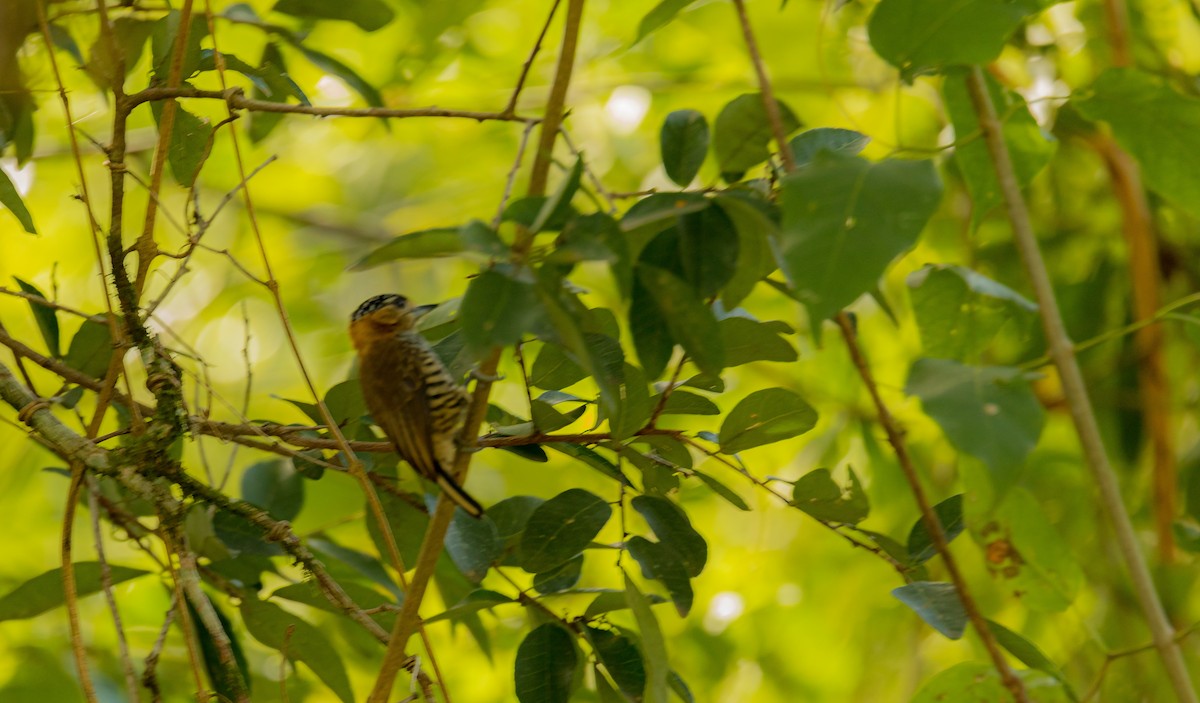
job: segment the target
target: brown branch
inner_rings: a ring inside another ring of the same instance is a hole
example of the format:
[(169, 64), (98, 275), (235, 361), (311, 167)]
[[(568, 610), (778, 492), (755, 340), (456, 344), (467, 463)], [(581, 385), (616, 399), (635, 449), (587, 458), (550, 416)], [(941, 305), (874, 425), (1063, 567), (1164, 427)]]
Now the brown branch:
[(743, 0), (733, 0), (749, 55), (756, 73), (764, 107), (773, 137), (777, 144), (785, 172), (790, 173), (796, 169), (794, 157), (787, 141), (787, 137), (778, 103), (774, 96), (773, 86), (767, 74)]
[(1016, 178), (1012, 162), (999, 120), (980, 69), (974, 66), (967, 77), (969, 93), (993, 163), (1018, 252), (1032, 284), (1051, 356), (1058, 370), (1086, 463), (1097, 486), (1120, 550), (1130, 574), (1132, 585), (1177, 698), (1184, 703), (1197, 703), (1198, 699), (1171, 624), (1168, 619), (1143, 556), (1131, 519), (1125, 508), (1118, 480), (1109, 461), (1084, 379), (1075, 356), (1073, 344), (1064, 326), (1051, 280), (1041, 253), (1026, 205)]

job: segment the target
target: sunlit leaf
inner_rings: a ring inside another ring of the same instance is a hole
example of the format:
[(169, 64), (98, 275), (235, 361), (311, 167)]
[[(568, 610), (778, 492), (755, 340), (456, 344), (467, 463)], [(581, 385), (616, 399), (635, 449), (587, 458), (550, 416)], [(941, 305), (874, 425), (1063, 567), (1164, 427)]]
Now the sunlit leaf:
[(639, 42), (648, 35), (669, 23), (679, 12), (696, 0), (662, 0), (639, 21), (638, 32), (633, 44)]
[(1037, 307), (1018, 293), (967, 268), (956, 266), (928, 265), (908, 276), (907, 282), (911, 290), (912, 306), (926, 355), (931, 357), (967, 361), (977, 359), (1005, 325), (1018, 333), (1033, 322)]
[[(45, 572), (23, 583), (0, 598), (0, 621), (30, 618), (60, 606), (65, 602), (61, 568), (55, 568)], [(83, 597), (100, 591), (102, 587), (100, 562), (74, 562), (74, 572), (77, 596)], [(144, 570), (109, 564), (111, 582), (115, 585), (151, 572)]]
[(870, 142), (870, 138), (856, 131), (838, 128), (815, 128), (806, 131), (791, 139), (789, 143), (797, 167), (806, 165), (813, 161), (820, 152), (843, 156), (854, 156), (861, 152)]
[(866, 518), (869, 513), (869, 503), (856, 474), (851, 467), (848, 471), (850, 484), (844, 489), (833, 480), (828, 469), (816, 469), (806, 474), (794, 483), (791, 503), (801, 510), (820, 520), (832, 522), (855, 524)]
[[(965, 528), (962, 507), (963, 496), (959, 494), (946, 499), (934, 506), (934, 511), (942, 528), (947, 544), (955, 539)], [(937, 551), (923, 519), (918, 519), (910, 530), (907, 541), (907, 561), (914, 566), (920, 564), (935, 556)]]
[[(43, 339), (51, 356), (56, 358), (60, 356), (60, 335), (56, 309), (48, 304), (40, 303), (35, 300), (28, 300), (31, 310)], [(13, 277), (22, 291), (45, 301), (45, 296), (36, 286), (19, 278)]]
[[(722, 108), (715, 121), (713, 129), (713, 147), (720, 169), (726, 180), (733, 181), (739, 180), (744, 172), (766, 160), (770, 155), (769, 144), (774, 137), (760, 93), (742, 94)], [(801, 126), (795, 115), (785, 103), (777, 102), (785, 135), (794, 131)]]
[(32, 218), (19, 193), (7, 174), (4, 170), (0, 168), (0, 203), (16, 217), (26, 232), (32, 234), (37, 234)]
[(394, 11), (384, 0), (339, 0), (335, 3), (324, 0), (277, 0), (273, 8), (274, 11), (303, 18), (351, 21), (364, 31), (371, 32), (386, 26), (394, 17)]
[(768, 388), (753, 392), (737, 404), (723, 420), (719, 437), (722, 452), (733, 453), (794, 437), (806, 432), (816, 425), (817, 413), (805, 400), (791, 391), (781, 388)]

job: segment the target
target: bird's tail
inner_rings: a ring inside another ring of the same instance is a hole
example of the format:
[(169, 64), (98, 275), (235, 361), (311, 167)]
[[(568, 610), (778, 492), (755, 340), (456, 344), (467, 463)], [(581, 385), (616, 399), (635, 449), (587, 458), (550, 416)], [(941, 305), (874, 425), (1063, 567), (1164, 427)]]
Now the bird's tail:
[(483, 507), (444, 469), (438, 464), (434, 478), (441, 491), (453, 502), (473, 518), (482, 518), (484, 511)]

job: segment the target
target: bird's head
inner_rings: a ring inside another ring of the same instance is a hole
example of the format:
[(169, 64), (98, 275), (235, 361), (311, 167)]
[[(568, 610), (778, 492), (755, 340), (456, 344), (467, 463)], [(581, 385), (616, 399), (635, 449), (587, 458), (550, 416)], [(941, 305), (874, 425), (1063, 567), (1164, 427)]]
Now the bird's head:
[(418, 319), (435, 306), (413, 306), (406, 297), (395, 294), (383, 294), (367, 299), (356, 309), (351, 318), (350, 331), (354, 346), (362, 352), (376, 340), (415, 328)]

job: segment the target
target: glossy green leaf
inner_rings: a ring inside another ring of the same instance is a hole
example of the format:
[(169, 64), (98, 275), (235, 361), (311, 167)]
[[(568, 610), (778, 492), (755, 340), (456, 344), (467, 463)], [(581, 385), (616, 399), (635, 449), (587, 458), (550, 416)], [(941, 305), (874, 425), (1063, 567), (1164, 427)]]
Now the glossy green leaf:
[(98, 379), (103, 378), (107, 370), (110, 358), (114, 352), (109, 325), (102, 316), (95, 316), (84, 321), (71, 340), (64, 361), (67, 365), (87, 375)]
[(497, 527), (490, 517), (490, 513), (480, 518), (472, 518), (463, 511), (457, 510), (445, 536), (445, 549), (462, 574), (469, 580), (478, 584), (487, 573), (491, 566), (500, 559), (503, 549), (503, 545)]
[(719, 372), (724, 367), (724, 354), (718, 325), (710, 307), (697, 299), (694, 290), (684, 281), (668, 271), (656, 267), (639, 265), (637, 273), (639, 281), (648, 291), (672, 336), (701, 370), (713, 373)]
[(626, 572), (624, 578), (625, 596), (639, 627), (641, 638), (641, 645), (646, 675), (645, 698), (646, 703), (667, 703), (668, 679), (670, 670), (664, 636), (657, 619), (651, 608), (651, 601), (639, 589)]
[(1093, 84), (1090, 98), (1071, 102), (1086, 118), (1108, 123), (1117, 142), (1138, 161), (1145, 184), (1194, 216), (1200, 216), (1200, 177), (1190, 156), (1200, 149), (1200, 98), (1179, 93), (1163, 79), (1132, 69), (1107, 69)]
[(543, 316), (539, 299), (533, 283), (525, 279), (524, 272), (505, 265), (488, 269), (472, 279), (464, 296), (460, 310), (461, 330), (468, 349), (480, 355), (495, 346), (508, 346), (516, 343), (532, 332)]
[(352, 22), (365, 31), (370, 32), (380, 29), (392, 21), (394, 17), (394, 10), (383, 0), (339, 0), (335, 3), (324, 0), (276, 0), (273, 11), (308, 19), (342, 20)]
[(32, 234), (37, 234), (32, 218), (15, 186), (5, 171), (0, 168), (0, 203), (16, 217), (26, 232)]
[(825, 157), (784, 178), (782, 185), (783, 226), (775, 239), (780, 266), (787, 276), (798, 299), (807, 306), (813, 326), (829, 318), (867, 292), (875, 288), (889, 263), (916, 243), (919, 234), (940, 203), (942, 188), (931, 161), (887, 160), (873, 163), (862, 159)]
[(737, 404), (725, 418), (720, 429), (719, 440), (722, 452), (731, 454), (755, 447), (791, 438), (807, 432), (815, 426), (818, 414), (805, 400), (791, 391), (781, 388), (768, 388), (753, 392)]
[(870, 138), (856, 131), (838, 128), (815, 128), (806, 131), (791, 139), (789, 143), (797, 167), (802, 167), (812, 162), (820, 152), (825, 152), (840, 156), (856, 156), (870, 143)]
[[(947, 543), (953, 541), (965, 528), (962, 505), (964, 496), (960, 494), (949, 497), (934, 506), (934, 511), (942, 528)], [(909, 564), (918, 565), (934, 557), (938, 553), (923, 519), (918, 519), (910, 530), (907, 541), (907, 560)]]
[(635, 642), (619, 632), (591, 627), (586, 627), (584, 634), (600, 662), (622, 692), (635, 701), (642, 698), (646, 683), (646, 673), (641, 654)]
[(522, 535), (519, 548), (522, 567), (533, 574), (547, 571), (580, 554), (593, 540), (611, 516), (612, 508), (605, 500), (583, 489), (573, 488), (557, 495), (536, 508), (530, 516)]
[(515, 663), (515, 691), (520, 703), (565, 703), (569, 700), (578, 662), (578, 657), (572, 637), (557, 623), (546, 623), (532, 630), (522, 642), (517, 651)]
[(578, 583), (582, 573), (582, 568), (585, 555), (581, 554), (545, 572), (535, 574), (533, 581), (534, 589), (543, 594), (556, 593), (572, 588)]
[[(962, 72), (953, 72), (943, 84), (944, 104), (954, 126), (957, 142), (954, 153), (973, 203), (972, 222), (976, 227), (986, 214), (1003, 202), (996, 176), (995, 167), (983, 138), (974, 138), (980, 129)], [(1024, 188), (1048, 164), (1055, 151), (1056, 142), (1040, 128), (1030, 112), (1023, 98), (1015, 92), (1004, 88), (995, 78), (985, 72), (985, 77), (993, 104), (1003, 119), (1002, 131), (1007, 145), (1018, 184)]]
[(960, 639), (967, 625), (967, 615), (954, 585), (950, 583), (938, 582), (918, 581), (893, 589), (892, 595), (917, 613), (924, 621), (946, 637), (953, 640)]
[[(45, 572), (21, 584), (0, 598), (0, 621), (27, 619), (61, 606), (64, 602), (64, 593), (61, 568), (55, 568)], [(77, 596), (84, 597), (100, 591), (102, 587), (100, 562), (74, 562), (74, 571)], [(111, 582), (115, 585), (151, 572), (144, 570), (109, 564)]]
[(292, 520), (298, 515), (304, 503), (305, 487), (305, 479), (292, 466), (290, 462), (282, 459), (272, 459), (256, 463), (247, 468), (242, 477), (241, 488), (243, 499), (265, 510), (276, 520)]
[(919, 74), (951, 65), (989, 63), (997, 57), (1008, 38), (1026, 17), (1038, 8), (1029, 0), (882, 0), (872, 13), (867, 27), (872, 46), (880, 56), (899, 69), (907, 80)]
[(984, 460), (995, 477), (1003, 479), (998, 485), (1006, 485), (1013, 470), (1019, 467), (1037, 443), (1045, 420), (1042, 408), (1020, 368), (968, 366), (949, 360), (922, 358), (912, 365), (905, 392), (920, 397), (924, 411), (939, 424), (953, 447)]
[(641, 568), (643, 577), (660, 581), (667, 590), (680, 617), (686, 617), (693, 605), (694, 594), (689, 575), (688, 568), (679, 552), (658, 542), (654, 542), (639, 536), (633, 536), (626, 541), (626, 549)]
[(1037, 306), (1016, 292), (967, 268), (956, 266), (928, 265), (908, 276), (907, 282), (910, 288), (913, 310), (926, 356), (964, 361), (977, 359), (1005, 325), (1019, 333), (1033, 324)]
[(645, 15), (639, 23), (637, 36), (633, 43), (638, 43), (645, 37), (669, 23), (677, 14), (696, 0), (660, 0), (661, 1)]
[(726, 355), (726, 366), (731, 367), (758, 361), (792, 362), (798, 358), (797, 352), (772, 326), (750, 319), (738, 316), (731, 316), (719, 321), (719, 325)]
[(839, 523), (855, 524), (866, 518), (869, 513), (869, 502), (856, 474), (852, 468), (848, 470), (849, 482), (844, 489), (834, 481), (828, 469), (816, 469), (806, 474), (794, 483), (791, 503), (801, 510), (820, 520)]
[[(715, 121), (713, 129), (713, 146), (720, 170), (728, 181), (739, 180), (745, 171), (767, 160), (770, 154), (769, 145), (774, 136), (759, 92), (740, 95), (722, 108)], [(782, 102), (778, 102), (779, 109), (785, 134), (791, 133), (802, 126), (790, 108)]]
[[(60, 356), (60, 334), (56, 309), (47, 304), (41, 303), (34, 300), (28, 300), (31, 310), (48, 351), (51, 356), (56, 358)], [(45, 301), (45, 296), (38, 288), (18, 277), (14, 277), (21, 291)]]
[(634, 497), (631, 501), (631, 505), (646, 521), (653, 531), (662, 546), (676, 552), (690, 577), (698, 577), (702, 571), (707, 560), (708, 550), (706, 541), (692, 526), (688, 517), (681, 508), (668, 499), (654, 496), (643, 495)]
[(709, 128), (704, 115), (695, 110), (686, 109), (672, 112), (666, 117), (660, 132), (660, 145), (662, 162), (669, 178), (681, 187), (686, 187), (694, 180), (706, 156), (709, 143)]
[(269, 602), (261, 601), (254, 597), (241, 599), (240, 612), (247, 631), (261, 644), (281, 652), (291, 661), (305, 663), (339, 699), (346, 703), (353, 703), (355, 699), (345, 667), (336, 647), (331, 643), (326, 633), (298, 617)]

